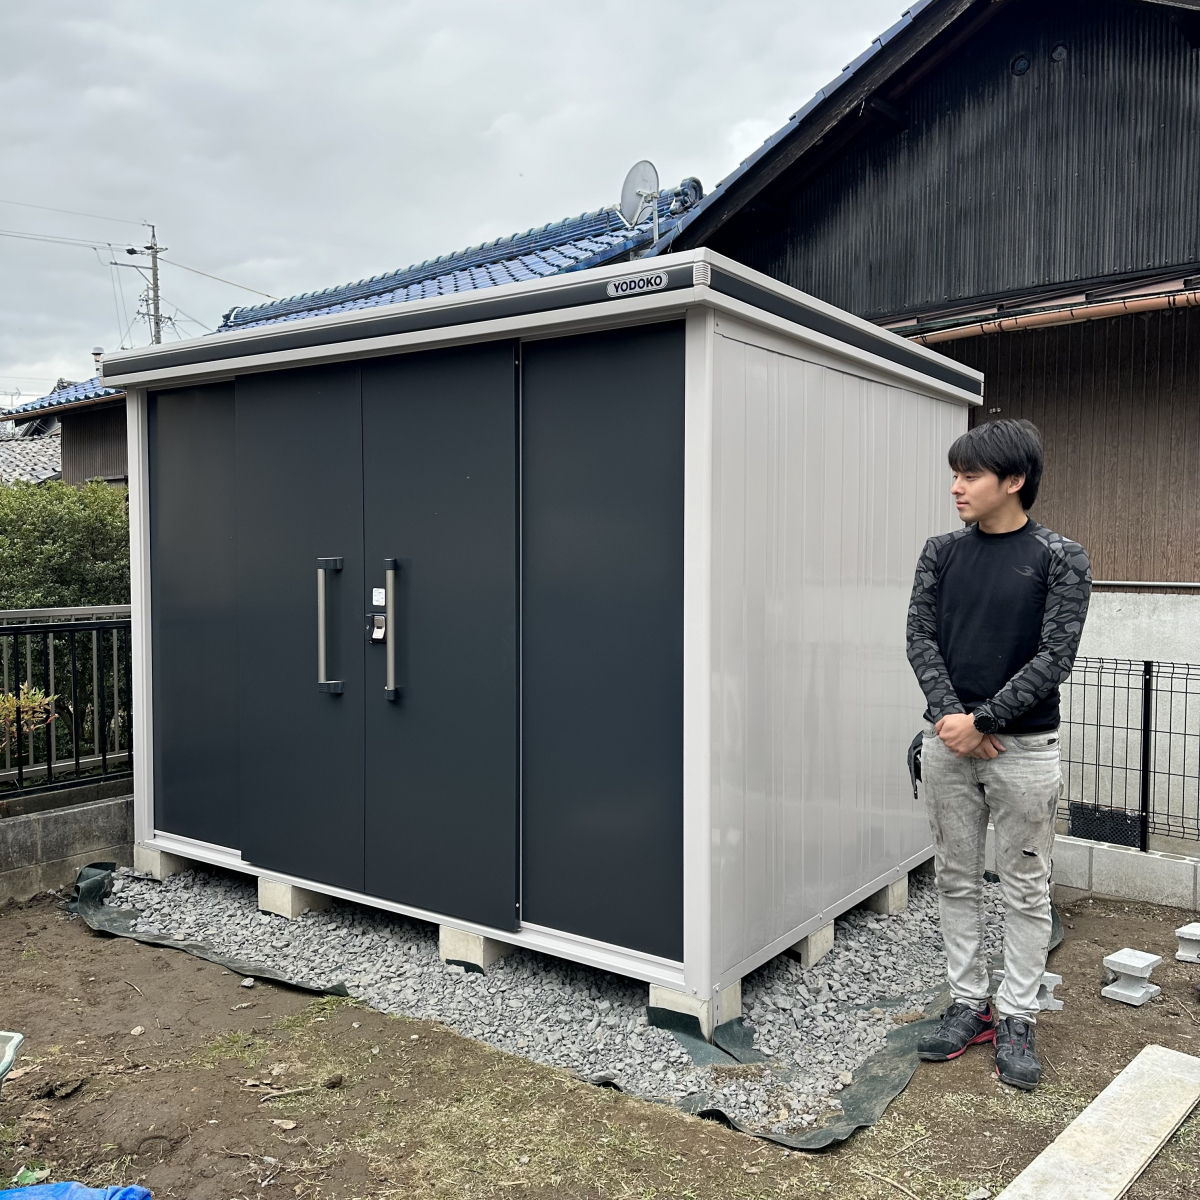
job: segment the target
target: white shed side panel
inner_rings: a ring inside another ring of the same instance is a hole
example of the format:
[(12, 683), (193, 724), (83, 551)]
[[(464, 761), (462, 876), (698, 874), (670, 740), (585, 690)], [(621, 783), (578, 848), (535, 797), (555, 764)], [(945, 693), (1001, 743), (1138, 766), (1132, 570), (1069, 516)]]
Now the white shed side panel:
[(825, 912), (833, 916), (855, 892), (931, 845), (925, 812), (912, 798), (904, 755), (919, 726), (923, 701), (905, 656), (905, 619), (916, 560), (925, 539), (958, 523), (949, 496), (948, 445), (966, 426), (966, 408), (859, 375), (852, 364), (833, 367), (717, 335), (714, 354), (712, 506), (712, 964), (719, 975), (762, 955), (763, 948)]

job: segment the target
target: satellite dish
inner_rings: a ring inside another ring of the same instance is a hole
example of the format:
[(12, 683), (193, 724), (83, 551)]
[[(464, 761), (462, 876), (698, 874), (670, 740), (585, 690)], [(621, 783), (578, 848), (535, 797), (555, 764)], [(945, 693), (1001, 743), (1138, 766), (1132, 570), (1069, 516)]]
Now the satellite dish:
[(657, 209), (648, 197), (653, 196), (656, 200), (659, 189), (659, 180), (657, 171), (653, 164), (647, 160), (638, 161), (629, 171), (622, 186), (620, 209), (621, 214), (629, 226), (636, 225), (643, 215), (652, 208)]

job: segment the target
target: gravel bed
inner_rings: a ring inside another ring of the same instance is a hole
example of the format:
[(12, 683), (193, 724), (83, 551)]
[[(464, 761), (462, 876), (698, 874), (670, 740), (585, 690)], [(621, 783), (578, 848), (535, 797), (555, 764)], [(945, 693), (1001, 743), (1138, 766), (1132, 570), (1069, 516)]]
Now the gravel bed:
[[(222, 952), (321, 983), (345, 982), (350, 994), (380, 1011), (438, 1021), (471, 1038), (586, 1077), (610, 1075), (626, 1092), (673, 1103), (692, 1093), (708, 1094), (715, 1105), (759, 1131), (785, 1132), (811, 1126), (838, 1104), (835, 1094), (850, 1082), (855, 1069), (882, 1046), (889, 1028), (931, 1001), (943, 987), (945, 967), (932, 878), (912, 875), (908, 911), (889, 918), (856, 909), (838, 920), (833, 951), (808, 971), (791, 957), (779, 956), (743, 980), (743, 1008), (768, 1061), (759, 1067), (717, 1068), (694, 1065), (676, 1039), (645, 1020), (646, 984), (518, 949), (483, 975), (439, 962), (437, 927), (350, 903), (334, 902), (332, 909), (291, 920), (258, 912), (255, 881), (221, 872), (189, 871), (158, 883), (121, 869), (108, 904), (140, 910), (139, 929), (202, 941)], [(1002, 907), (997, 886), (987, 885), (988, 952), (1000, 949)]]

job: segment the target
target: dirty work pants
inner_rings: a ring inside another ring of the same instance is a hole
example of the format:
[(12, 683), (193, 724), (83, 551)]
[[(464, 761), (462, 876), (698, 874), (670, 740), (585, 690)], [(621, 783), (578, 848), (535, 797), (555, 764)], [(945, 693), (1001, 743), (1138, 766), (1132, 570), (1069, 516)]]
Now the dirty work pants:
[(1004, 978), (995, 998), (999, 1016), (1036, 1020), (1036, 996), (1045, 967), (1051, 931), (1049, 879), (1061, 777), (1058, 731), (1020, 736), (1000, 735), (999, 742), (1007, 748), (994, 759), (956, 758), (927, 724), (922, 749), (922, 777), (935, 848), (935, 866), (942, 932), (948, 960), (948, 976), (953, 999), (981, 1009), (989, 999), (989, 972), (984, 950), (983, 881), (986, 830), (990, 819), (995, 831), (995, 865), (1005, 906)]

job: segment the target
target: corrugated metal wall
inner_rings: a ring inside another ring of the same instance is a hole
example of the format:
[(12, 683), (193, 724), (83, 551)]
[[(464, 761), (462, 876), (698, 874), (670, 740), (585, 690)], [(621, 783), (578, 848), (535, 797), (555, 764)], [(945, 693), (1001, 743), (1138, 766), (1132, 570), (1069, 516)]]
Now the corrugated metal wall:
[[(1200, 262), (1197, 194), (1200, 189), (1200, 50), (1191, 48), (1164, 6), (1108, 0), (1018, 0), (988, 23), (975, 39), (901, 101), (911, 120), (908, 128), (839, 155), (816, 179), (787, 196), (787, 176), (764, 198), (787, 213), (780, 224), (764, 228), (747, 215), (712, 240), (713, 248), (861, 316), (890, 315), (1051, 284)], [(1032, 62), (1026, 74), (1014, 76), (1010, 63), (1023, 52)], [(1052, 50), (1065, 45), (1066, 57), (1054, 62)]]
[(905, 656), (905, 618), (917, 556), (926, 536), (958, 524), (950, 502), (946, 449), (968, 423), (964, 408), (718, 335), (714, 351), (712, 616), (713, 894), (715, 968), (728, 970), (930, 844), (927, 818), (908, 788), (904, 751), (920, 724), (922, 698)]
[(939, 351), (986, 373), (986, 404), (977, 419), (1027, 418), (1039, 426), (1046, 442), (1046, 470), (1033, 517), (1083, 544), (1091, 556), (1094, 577), (1101, 579), (1200, 582), (1200, 526), (1196, 517), (1200, 490), (1200, 310), (1180, 310), (969, 339), (938, 345)]
[(98, 478), (114, 482), (126, 479), (128, 474), (127, 456), (126, 413), (124, 403), (116, 406), (64, 414), (62, 420), (62, 477), (65, 482), (79, 484)]

